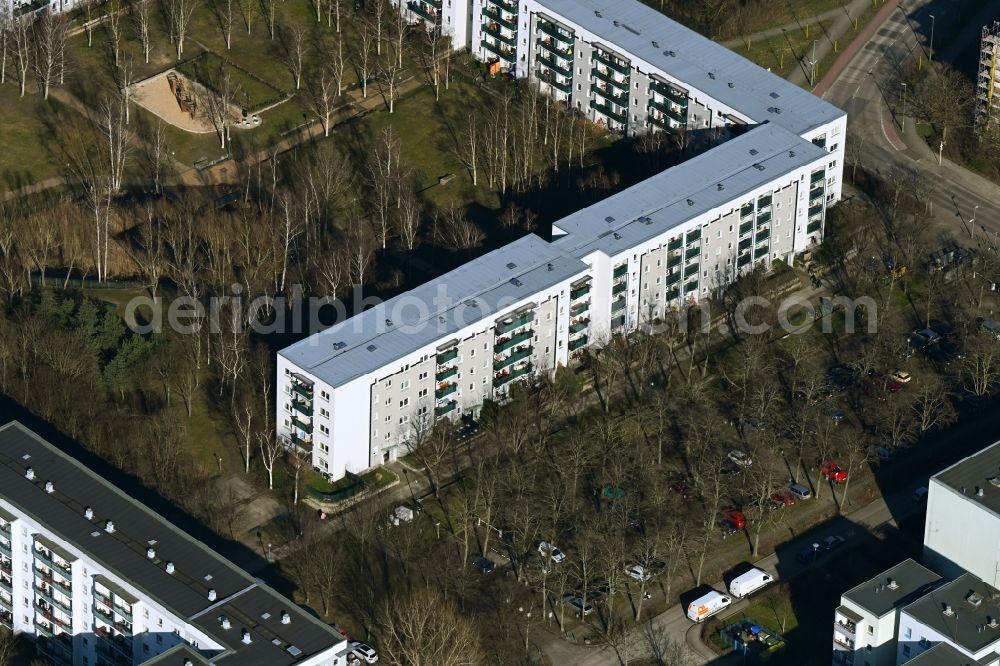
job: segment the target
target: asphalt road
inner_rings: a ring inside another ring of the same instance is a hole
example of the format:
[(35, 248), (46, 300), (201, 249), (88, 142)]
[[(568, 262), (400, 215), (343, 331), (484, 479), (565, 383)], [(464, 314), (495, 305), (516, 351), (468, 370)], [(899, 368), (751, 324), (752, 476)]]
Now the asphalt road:
[[(892, 12), (822, 96), (849, 113), (849, 132), (860, 141), (861, 164), (884, 175), (897, 166), (915, 168), (923, 175), (928, 187), (926, 195), (930, 204), (929, 215), (944, 227), (964, 235), (966, 244), (995, 244), (1000, 234), (1000, 187), (981, 177), (945, 160), (938, 166), (938, 154), (916, 134), (913, 120), (903, 118), (908, 109), (901, 101), (900, 67), (926, 54), (931, 15), (936, 15), (939, 29), (953, 6), (946, 0), (910, 0)], [(937, 44), (938, 59), (948, 59), (969, 42), (959, 39), (948, 45)], [(992, 0), (984, 4), (981, 15), (986, 16), (997, 11), (1000, 2)], [(978, 39), (978, 33), (966, 31), (962, 36)], [(983, 25), (974, 20), (969, 22), (972, 28)]]

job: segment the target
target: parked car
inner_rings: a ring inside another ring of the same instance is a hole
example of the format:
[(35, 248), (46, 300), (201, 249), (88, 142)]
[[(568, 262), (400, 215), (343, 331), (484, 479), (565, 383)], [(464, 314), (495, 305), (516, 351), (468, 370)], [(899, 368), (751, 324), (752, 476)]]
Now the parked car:
[(912, 378), (911, 374), (909, 372), (899, 369), (898, 369), (889, 374), (889, 378), (891, 381), (899, 384), (904, 385), (910, 382)]
[(729, 585), (729, 591), (733, 597), (740, 598), (746, 597), (773, 582), (773, 576), (770, 574), (758, 568), (751, 568), (750, 570), (738, 576), (731, 581)]
[(873, 446), (871, 449), (872, 454), (878, 458), (880, 462), (889, 462), (892, 458), (892, 451), (888, 448), (884, 446)]
[(789, 486), (789, 491), (799, 500), (807, 500), (812, 498), (811, 491), (806, 487), (797, 483), (791, 483)]
[(976, 319), (977, 327), (979, 331), (991, 336), (1000, 341), (1000, 324), (991, 319), (985, 319), (980, 317)]
[(787, 490), (780, 490), (773, 493), (770, 498), (780, 506), (790, 506), (795, 504), (796, 499), (792, 492), (786, 489)]
[(538, 546), (538, 553), (544, 557), (551, 559), (554, 563), (559, 563), (565, 560), (566, 558), (565, 554), (558, 548), (546, 541), (541, 541)]
[(721, 533), (722, 538), (724, 539), (734, 534), (738, 531), (734, 524), (726, 519), (720, 518), (717, 522), (717, 526)]
[(727, 457), (733, 464), (739, 467), (749, 467), (752, 463), (752, 459), (744, 452), (738, 449), (734, 449), (728, 453)]
[(474, 564), (479, 573), (484, 574), (492, 573), (495, 569), (495, 564), (492, 560), (481, 556), (475, 559)]
[(834, 535), (825, 538), (821, 543), (821, 546), (824, 551), (829, 552), (837, 549), (844, 545), (847, 541), (842, 537)]
[(845, 413), (827, 401), (823, 401), (820, 406), (824, 414), (825, 414), (831, 418), (835, 424), (839, 425), (845, 417)]
[(747, 523), (746, 519), (743, 513), (734, 507), (727, 507), (721, 510), (721, 514), (725, 519), (729, 521), (738, 529), (743, 529)]
[(931, 345), (935, 344), (941, 340), (941, 336), (935, 331), (929, 328), (920, 329), (914, 330), (909, 337), (910, 344), (918, 349), (922, 350)]
[(918, 502), (922, 502), (926, 501), (928, 495), (929, 489), (925, 486), (916, 488), (912, 496), (913, 501)]
[(857, 374), (856, 370), (845, 364), (838, 364), (830, 368), (827, 372), (827, 379), (831, 386), (837, 390), (842, 391), (848, 388), (855, 382)]
[(563, 599), (564, 603), (572, 607), (575, 611), (583, 616), (589, 615), (594, 611), (594, 607), (590, 602), (585, 603), (582, 597), (574, 595), (566, 595)]
[(625, 567), (625, 574), (639, 582), (647, 581), (652, 578), (653, 574), (640, 564), (632, 564)]
[(930, 320), (928, 323), (928, 328), (942, 337), (947, 337), (951, 335), (954, 329), (949, 323), (939, 320)]
[(357, 657), (368, 664), (374, 664), (378, 662), (378, 656), (374, 648), (360, 641), (354, 641), (349, 644), (351, 650), (350, 654)]
[(698, 623), (719, 612), (731, 604), (731, 598), (716, 591), (712, 591), (693, 601), (687, 606), (687, 617), (692, 621)]
[(683, 499), (688, 500), (695, 498), (698, 494), (697, 489), (684, 480), (677, 480), (671, 486), (672, 490), (682, 496)]
[(844, 483), (847, 479), (847, 472), (834, 462), (832, 461), (824, 461), (819, 468), (822, 475), (829, 480), (838, 483)]
[(796, 560), (803, 564), (809, 564), (820, 558), (821, 552), (819, 543), (814, 543), (814, 544), (802, 547), (796, 554)]

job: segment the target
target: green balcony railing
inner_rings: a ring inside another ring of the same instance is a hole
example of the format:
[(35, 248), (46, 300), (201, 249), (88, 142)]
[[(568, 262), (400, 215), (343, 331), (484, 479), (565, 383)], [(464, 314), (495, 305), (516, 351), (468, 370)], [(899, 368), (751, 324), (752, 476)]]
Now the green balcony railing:
[(668, 258), (667, 263), (667, 268), (673, 268), (681, 264), (683, 260), (682, 256), (679, 254)]
[(505, 0), (486, 0), (487, 3), (500, 8), (511, 14), (518, 14), (519, 8), (517, 1)]
[(441, 372), (437, 373), (435, 377), (436, 381), (440, 382), (448, 379), (458, 374), (458, 369), (456, 365)]
[(668, 250), (671, 251), (677, 250), (681, 248), (683, 244), (683, 241), (681, 237), (678, 237), (669, 241), (668, 242)]
[(66, 601), (66, 602), (58, 600), (53, 592), (50, 588), (43, 588), (37, 584), (33, 586), (37, 596), (62, 610), (68, 614), (72, 615), (72, 606), (71, 601)]
[(580, 348), (586, 345), (588, 341), (588, 336), (584, 335), (570, 340), (568, 345), (569, 351), (575, 351)]
[(681, 272), (677, 272), (673, 273), (667, 275), (665, 279), (665, 284), (668, 286), (675, 284), (680, 281), (681, 277)]
[(627, 282), (623, 282), (613, 286), (612, 291), (613, 296), (617, 295), (627, 290), (628, 286)]
[(613, 278), (618, 278), (623, 276), (627, 273), (628, 269), (628, 264), (623, 264), (614, 268), (613, 273)]
[(514, 62), (516, 55), (512, 49), (508, 49), (484, 39), (480, 42), (482, 47), (508, 62)]
[(823, 204), (813, 206), (809, 207), (808, 212), (809, 217), (819, 214), (823, 213)]
[(692, 276), (697, 276), (700, 268), (700, 264), (696, 262), (689, 265), (685, 267), (684, 274), (685, 278), (688, 278)]
[(312, 417), (312, 407), (308, 404), (303, 401), (296, 400), (292, 400), (291, 405), (294, 410), (308, 417)]
[[(0, 589), (6, 590), (9, 594), (13, 592), (13, 585), (12, 581), (9, 581), (1, 577), (0, 578)], [(3, 602), (2, 598), (0, 598), (0, 602)]]
[(604, 53), (596, 49), (592, 56), (594, 61), (601, 64), (618, 73), (626, 75), (630, 75), (631, 71), (631, 64)]
[(530, 357), (533, 350), (531, 346), (528, 346), (515, 351), (509, 356), (493, 363), (494, 370), (500, 370)]
[(821, 182), (825, 179), (825, 169), (820, 171), (814, 172), (811, 175), (810, 180), (811, 186)]
[(494, 347), (494, 353), (498, 354), (506, 351), (521, 344), (531, 341), (534, 334), (530, 329), (517, 334), (505, 340), (495, 342)]
[(671, 122), (666, 118), (661, 116), (657, 116), (653, 114), (649, 114), (647, 117), (648, 122), (665, 130), (672, 130), (673, 126), (669, 123)]
[(699, 247), (693, 247), (695, 248), (690, 248), (686, 250), (685, 255), (685, 260), (689, 260), (695, 258), (699, 256), (701, 251)]
[(772, 201), (772, 195), (766, 195), (759, 198), (757, 203), (758, 209), (766, 207), (771, 205)]
[(651, 99), (648, 104), (650, 108), (660, 111), (669, 118), (679, 123), (684, 124), (687, 122), (687, 118), (686, 114), (675, 110), (668, 104), (664, 104)]
[(586, 330), (589, 328), (590, 320), (586, 319), (575, 323), (570, 326), (569, 329), (571, 334), (575, 334)]
[(540, 48), (545, 50), (559, 58), (573, 63), (573, 50), (571, 47), (567, 48), (561, 47), (555, 40), (547, 39), (536, 39), (536, 45)]
[(613, 102), (619, 106), (624, 107), (628, 107), (629, 97), (628, 92), (617, 92), (613, 87), (606, 85), (601, 85), (594, 83), (591, 86), (591, 91), (597, 95)]
[(744, 223), (739, 226), (739, 235), (742, 236), (748, 233), (752, 230), (754, 226), (754, 222), (752, 221)]
[(614, 329), (624, 326), (626, 319), (624, 313), (622, 315), (612, 318), (611, 323), (611, 327)]
[(482, 31), (486, 34), (503, 43), (511, 47), (516, 47), (516, 36), (509, 36), (504, 34), (498, 24), (484, 24), (482, 27)]
[(750, 203), (742, 206), (741, 211), (741, 219), (749, 217), (754, 214), (754, 204)]
[(756, 219), (756, 223), (758, 226), (767, 223), (771, 220), (772, 216), (771, 212), (766, 212), (764, 213), (760, 213)]
[(750, 248), (753, 243), (752, 237), (749, 237), (740, 241), (738, 244), (738, 250), (742, 251)]
[(60, 576), (66, 580), (71, 580), (71, 569), (66, 568), (61, 564), (57, 564), (51, 556), (44, 553), (41, 550), (35, 549), (33, 553), (36, 559), (37, 559), (47, 566), (55, 575)]
[(307, 401), (312, 401), (313, 397), (313, 391), (309, 388), (297, 383), (293, 382), (291, 386), (291, 391), (295, 393), (300, 396)]
[(417, 1), (411, 1), (406, 3), (407, 8), (416, 15), (426, 20), (436, 24), (440, 15), (439, 13), (432, 13), (424, 3)]
[(698, 289), (699, 284), (698, 281), (695, 281), (684, 284), (684, 292), (689, 293)]
[(666, 291), (665, 296), (666, 300), (670, 301), (670, 300), (678, 298), (680, 296), (680, 292), (679, 288), (674, 288)]
[(626, 298), (620, 298), (612, 303), (611, 309), (612, 313), (619, 311), (625, 308), (626, 304)]
[(770, 249), (766, 246), (765, 247), (757, 248), (754, 252), (754, 258), (757, 259), (767, 255)]
[(502, 335), (528, 324), (534, 320), (534, 311), (530, 311), (518, 316), (510, 321), (505, 321), (496, 325), (495, 330), (497, 335)]
[(516, 379), (526, 376), (532, 372), (532, 367), (529, 363), (508, 373), (494, 379), (494, 387), (500, 387)]
[(821, 186), (812, 188), (809, 195), (811, 203), (818, 199), (820, 199), (825, 195), (825, 187)]
[(759, 243), (763, 241), (768, 239), (770, 235), (770, 229), (763, 229), (757, 233), (755, 238), (755, 242)]
[(560, 82), (557, 75), (550, 70), (541, 68), (536, 71), (536, 77), (541, 81), (564, 93), (570, 94), (572, 90), (572, 84), (568, 82)]
[(309, 434), (313, 433), (313, 427), (312, 425), (301, 420), (294, 416), (291, 420), (292, 424), (297, 428)]
[(629, 83), (627, 79), (623, 81), (615, 79), (610, 73), (606, 73), (597, 68), (592, 68), (591, 73), (592, 77), (605, 82), (623, 91), (628, 92), (629, 88)]
[(440, 399), (448, 396), (454, 393), (459, 389), (457, 383), (450, 383), (443, 388), (436, 389), (435, 394), (436, 399)]
[(572, 77), (572, 72), (571, 67), (560, 65), (555, 57), (550, 55), (538, 55), (536, 58), (536, 63), (566, 77)]
[(7, 556), (8, 558), (12, 558), (12, 550), (10, 545), (0, 542), (0, 554)]
[(589, 311), (590, 306), (589, 302), (583, 302), (571, 306), (570, 311), (570, 315), (574, 317), (578, 316)]
[(437, 355), (436, 360), (437, 364), (440, 365), (445, 364), (451, 361), (456, 359), (459, 355), (459, 350), (456, 346), (455, 348), (449, 350), (441, 353)]
[(702, 233), (700, 228), (695, 230), (691, 231), (686, 234), (686, 243), (689, 245), (694, 242), (700, 240)]
[(737, 263), (738, 267), (742, 267), (748, 264), (751, 260), (751, 255), (748, 251), (748, 253), (739, 256)]
[(576, 300), (590, 293), (590, 285), (588, 284), (577, 288), (570, 291), (570, 297), (572, 300)]
[(457, 401), (452, 400), (445, 404), (435, 408), (435, 414), (438, 416), (442, 416), (447, 414), (453, 411), (457, 408)]
[(487, 18), (512, 31), (517, 32), (518, 28), (516, 21), (507, 19), (499, 9), (492, 8), (487, 5), (482, 9), (482, 15)]
[(822, 221), (816, 221), (810, 222), (807, 226), (807, 233), (814, 233), (821, 230), (822, 226)]
[(683, 107), (688, 106), (688, 97), (686, 93), (667, 84), (653, 79), (650, 84), (650, 90)]
[(572, 33), (563, 30), (557, 26), (547, 21), (539, 19), (537, 23), (537, 29), (542, 32), (558, 40), (568, 44), (573, 44), (574, 40), (574, 37)]

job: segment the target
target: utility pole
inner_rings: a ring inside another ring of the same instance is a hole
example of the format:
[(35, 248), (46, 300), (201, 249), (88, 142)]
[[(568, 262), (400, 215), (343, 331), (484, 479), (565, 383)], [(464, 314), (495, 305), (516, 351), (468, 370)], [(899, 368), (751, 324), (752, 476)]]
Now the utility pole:
[(935, 15), (929, 15), (932, 21), (930, 41), (928, 56), (929, 62), (933, 62), (933, 49), (934, 39), (935, 19)]
[(905, 131), (906, 100), (907, 84), (904, 82), (902, 82), (902, 109), (900, 117), (901, 131)]
[(810, 62), (811, 67), (810, 82), (810, 87), (814, 87), (815, 85), (816, 69), (817, 65), (816, 54), (816, 50), (817, 40), (813, 40), (812, 58)]

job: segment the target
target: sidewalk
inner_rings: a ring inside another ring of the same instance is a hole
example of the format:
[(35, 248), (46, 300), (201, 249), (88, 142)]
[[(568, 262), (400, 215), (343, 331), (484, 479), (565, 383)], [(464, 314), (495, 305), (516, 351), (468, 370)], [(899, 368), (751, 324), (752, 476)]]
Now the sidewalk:
[[(889, 0), (865, 26), (840, 54), (813, 90), (817, 96), (822, 97), (829, 88), (843, 72), (847, 66), (882, 25), (886, 19), (900, 5), (900, 0)], [(832, 45), (827, 43), (822, 46), (823, 55), (817, 54), (817, 58), (821, 59), (828, 54)], [(862, 6), (868, 6), (866, 0)]]

